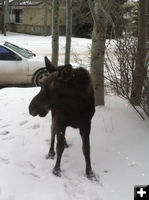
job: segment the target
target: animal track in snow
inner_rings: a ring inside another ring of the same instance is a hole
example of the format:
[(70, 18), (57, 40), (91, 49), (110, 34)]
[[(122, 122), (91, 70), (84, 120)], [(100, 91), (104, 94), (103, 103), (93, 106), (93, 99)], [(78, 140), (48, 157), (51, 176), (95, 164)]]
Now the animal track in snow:
[(6, 137), (3, 137), (2, 140), (11, 140), (15, 138), (14, 136), (10, 136)]
[[(0, 128), (5, 128), (9, 126), (10, 126), (13, 121), (11, 120), (12, 121), (5, 122), (5, 123), (0, 125)], [(1, 122), (3, 119), (0, 119)]]
[(40, 124), (34, 124), (31, 128), (35, 130), (36, 129), (40, 128)]
[(22, 172), (22, 174), (31, 176), (35, 178), (40, 178), (40, 176), (39, 175), (32, 172)]
[[(87, 180), (85, 176), (85, 178), (81, 178), (77, 179), (74, 181), (74, 179), (64, 176), (65, 179), (64, 184), (64, 188), (66, 192), (70, 197), (70, 199), (82, 199), (82, 197), (89, 196), (88, 200), (89, 199), (96, 200), (104, 200), (99, 196), (99, 192), (97, 192), (97, 189), (98, 188), (102, 186), (98, 183), (99, 184), (92, 182), (88, 182), (88, 187), (91, 186), (90, 190), (89, 191), (83, 186), (85, 186), (84, 183), (89, 180)], [(93, 185), (97, 188), (96, 189), (92, 188), (93, 184), (97, 184), (95, 185)]]
[(35, 169), (36, 167), (36, 165), (29, 161), (23, 162), (25, 161), (20, 162), (22, 161), (18, 162), (15, 162), (15, 166), (16, 165), (20, 167), (25, 167), (27, 169)]
[(9, 131), (2, 131), (1, 133), (0, 131), (0, 135), (3, 136), (10, 134), (9, 133)]
[(9, 160), (6, 158), (4, 158), (0, 157), (0, 162), (4, 164), (9, 164)]
[(28, 121), (26, 120), (22, 121), (18, 124), (21, 126), (22, 126), (28, 123)]
[(105, 170), (102, 172), (106, 173), (109, 173), (109, 170)]
[(31, 162), (29, 161), (26, 163), (28, 163), (30, 167), (34, 169), (35, 168), (37, 167)]
[(2, 125), (0, 128), (5, 128), (11, 125), (9, 124), (4, 124), (6, 125)]

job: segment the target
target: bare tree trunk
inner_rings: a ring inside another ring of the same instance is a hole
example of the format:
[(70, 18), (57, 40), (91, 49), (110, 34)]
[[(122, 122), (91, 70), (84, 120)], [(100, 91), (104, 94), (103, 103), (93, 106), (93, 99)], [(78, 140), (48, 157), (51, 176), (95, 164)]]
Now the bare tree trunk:
[(66, 41), (65, 56), (65, 64), (69, 64), (70, 62), (70, 55), (71, 43), (72, 27), (72, 0), (66, 0)]
[(2, 34), (4, 34), (4, 0), (2, 2)]
[(58, 65), (58, 61), (59, 47), (59, 24), (58, 26), (59, 21), (58, 23), (59, 17), (59, 0), (53, 0), (52, 5), (52, 63), (56, 66)]
[(2, 32), (4, 35), (5, 37), (6, 35), (7, 30), (8, 16), (9, 13), (8, 8), (9, 0), (3, 0), (3, 7), (2, 5), (3, 9), (3, 23)]
[(147, 25), (146, 32), (146, 36), (147, 38), (145, 39), (149, 40), (149, 0), (146, 0), (146, 27)]
[(107, 18), (105, 14), (104, 5), (103, 1), (101, 0), (97, 0), (91, 1), (93, 0), (88, 0), (88, 1), (92, 15), (94, 22), (92, 37), (91, 59), (91, 76), (92, 76), (95, 93), (95, 101), (96, 105), (104, 105), (104, 62), (105, 44), (106, 36), (107, 22)]
[(47, 36), (47, 19), (48, 9), (48, 5), (47, 0), (43, 0), (46, 2), (44, 3), (45, 9), (44, 22), (44, 36)]
[(98, 25), (94, 24), (94, 26), (92, 36), (92, 40), (91, 57), (91, 74), (94, 86), (95, 94), (95, 101), (96, 105), (104, 105), (104, 60), (105, 42), (105, 38), (104, 34), (101, 34), (101, 29), (100, 25)]
[(147, 71), (145, 66), (146, 50), (146, 35), (147, 31), (146, 16), (146, 0), (140, 0), (139, 3), (139, 16), (138, 33), (138, 45), (136, 61), (136, 65), (133, 78), (132, 86), (131, 99), (131, 103), (134, 105), (140, 105), (142, 90), (142, 88)]

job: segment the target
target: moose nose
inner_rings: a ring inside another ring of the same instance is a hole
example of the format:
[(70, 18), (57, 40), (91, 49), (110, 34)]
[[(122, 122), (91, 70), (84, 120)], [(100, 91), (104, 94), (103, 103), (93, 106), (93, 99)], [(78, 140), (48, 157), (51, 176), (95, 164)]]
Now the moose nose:
[(34, 110), (29, 110), (29, 112), (32, 116), (36, 116), (37, 114), (38, 113)]
[(35, 116), (37, 115), (37, 111), (34, 109), (33, 108), (32, 104), (31, 103), (29, 106), (29, 111), (30, 115)]

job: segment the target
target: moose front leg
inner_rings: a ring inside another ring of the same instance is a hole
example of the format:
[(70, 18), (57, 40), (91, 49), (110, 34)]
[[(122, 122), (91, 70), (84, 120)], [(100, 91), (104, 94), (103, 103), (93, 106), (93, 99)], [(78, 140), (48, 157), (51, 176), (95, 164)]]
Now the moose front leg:
[(47, 159), (51, 158), (49, 159), (54, 159), (55, 153), (54, 149), (55, 139), (55, 135), (54, 126), (52, 122), (51, 129), (51, 142), (49, 152), (47, 156)]
[(89, 138), (91, 126), (91, 122), (86, 122), (88, 123), (84, 123), (80, 128), (80, 133), (82, 140), (82, 148), (85, 159), (86, 165), (86, 172), (87, 178), (91, 179), (95, 176), (93, 172), (91, 167), (90, 152), (90, 140)]
[[(51, 158), (49, 159), (54, 159), (55, 155), (54, 145), (55, 143), (55, 134), (52, 127), (51, 128), (51, 143), (49, 151), (46, 157), (47, 159)], [(64, 138), (64, 148), (68, 148), (69, 146), (65, 137)]]
[(57, 132), (57, 144), (56, 148), (57, 154), (57, 158), (55, 166), (53, 170), (53, 174), (55, 174), (55, 175), (60, 177), (61, 176), (61, 172), (60, 165), (63, 151), (64, 151), (65, 140), (64, 135), (65, 137), (65, 129), (61, 130), (63, 131)]

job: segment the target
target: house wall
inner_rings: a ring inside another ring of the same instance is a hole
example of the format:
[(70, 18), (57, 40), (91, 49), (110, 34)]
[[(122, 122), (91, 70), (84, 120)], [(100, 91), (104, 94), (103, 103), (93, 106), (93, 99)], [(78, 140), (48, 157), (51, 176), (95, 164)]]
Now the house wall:
[[(42, 8), (24, 8), (23, 11), (23, 24), (33, 25), (37, 25), (39, 26), (44, 25), (44, 16), (45, 10)], [(48, 10), (48, 18), (47, 16), (48, 26), (51, 22), (51, 13), (49, 7)]]
[[(44, 21), (45, 7), (42, 5), (34, 7), (24, 7), (23, 10), (23, 22), (22, 24), (12, 23), (9, 24), (9, 30), (15, 32), (20, 32), (24, 33), (40, 35), (44, 35)], [(64, 35), (65, 33), (65, 27), (66, 13), (65, 15), (66, 10), (65, 7), (60, 7), (59, 16), (59, 29), (60, 35)], [(47, 29), (47, 33), (49, 36), (51, 32), (51, 28), (52, 12), (51, 7), (48, 7), (47, 24), (48, 25)]]
[[(23, 22), (24, 24), (37, 25), (43, 25), (44, 23), (44, 19), (45, 9), (42, 7), (39, 8), (35, 7), (33, 8), (24, 8), (23, 11)], [(66, 9), (63, 7), (61, 7), (59, 13), (59, 24), (61, 25), (65, 25), (66, 16), (65, 15)], [(48, 11), (47, 22), (48, 25), (51, 25), (52, 15), (52, 11), (50, 7), (48, 7)]]

